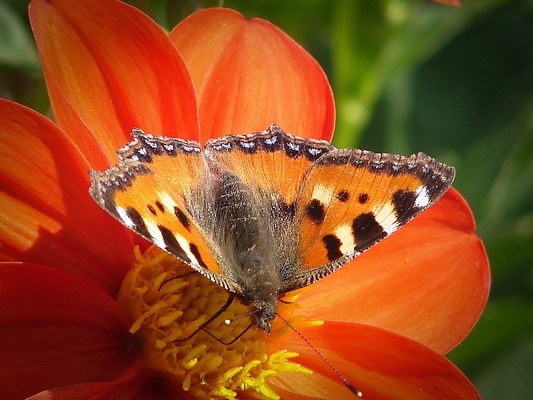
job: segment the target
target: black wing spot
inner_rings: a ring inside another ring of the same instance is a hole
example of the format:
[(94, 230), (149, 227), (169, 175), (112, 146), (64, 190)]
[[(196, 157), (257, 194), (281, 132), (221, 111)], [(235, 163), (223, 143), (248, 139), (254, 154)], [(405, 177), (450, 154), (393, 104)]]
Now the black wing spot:
[(395, 213), (399, 221), (402, 222), (408, 220), (415, 215), (420, 210), (416, 205), (417, 194), (413, 191), (402, 189), (395, 192), (392, 197), (392, 203), (394, 207)]
[(149, 206), (147, 206), (149, 210), (154, 216), (157, 215), (155, 208), (150, 204), (147, 205)]
[(364, 204), (369, 200), (369, 196), (368, 193), (363, 192), (358, 195), (358, 200), (360, 204)]
[(312, 199), (308, 206), (307, 207), (306, 212), (309, 217), (313, 222), (318, 224), (323, 222), (325, 217), (325, 213), (326, 213), (325, 207), (320, 201), (316, 199)]
[(161, 233), (167, 250), (174, 255), (179, 258), (183, 261), (189, 264), (192, 262), (178, 242), (174, 234), (169, 229), (162, 225), (157, 225)]
[(155, 204), (160, 211), (164, 213), (165, 212), (165, 208), (163, 204), (158, 200), (157, 201), (156, 199)]
[(327, 256), (330, 261), (335, 260), (343, 256), (343, 254), (340, 249), (342, 242), (337, 236), (332, 234), (328, 234), (323, 237), (322, 240), (324, 244), (327, 251)]
[(174, 213), (183, 226), (188, 230), (190, 230), (190, 221), (186, 214), (179, 208), (176, 205), (174, 208)]
[(353, 220), (352, 228), (354, 237), (356, 242), (356, 250), (362, 250), (367, 248), (387, 236), (387, 233), (384, 231), (382, 226), (376, 221), (374, 214), (372, 212), (361, 214)]
[(209, 269), (205, 262), (203, 260), (197, 246), (193, 243), (190, 243), (189, 247), (192, 254), (193, 254), (197, 261), (200, 266), (206, 269)]
[(339, 201), (344, 202), (348, 201), (350, 197), (350, 193), (346, 190), (342, 190), (337, 193), (336, 197)]
[(147, 228), (143, 218), (139, 212), (133, 207), (128, 207), (126, 210), (126, 214), (133, 224), (134, 230), (141, 235), (146, 238), (150, 238), (153, 236), (149, 232)]

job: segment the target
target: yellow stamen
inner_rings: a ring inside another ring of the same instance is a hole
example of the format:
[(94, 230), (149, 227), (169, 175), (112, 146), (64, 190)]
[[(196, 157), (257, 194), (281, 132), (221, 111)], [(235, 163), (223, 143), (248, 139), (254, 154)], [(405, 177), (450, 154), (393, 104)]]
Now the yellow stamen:
[[(256, 327), (251, 328), (232, 344), (224, 344), (231, 342), (249, 326), (250, 320), (247, 315), (250, 309), (236, 300), (221, 315), (201, 330), (201, 325), (221, 309), (228, 299), (228, 292), (197, 273), (192, 273), (190, 268), (173, 257), (153, 246), (143, 254), (136, 247), (135, 252), (136, 263), (123, 282), (119, 296), (119, 302), (132, 318), (131, 333), (139, 336), (143, 345), (143, 361), (146, 367), (163, 373), (182, 386), (184, 390), (199, 398), (235, 399), (241, 391), (258, 398), (269, 399), (280, 399), (268, 382), (270, 376), (278, 376), (286, 372), (312, 373), (312, 371), (292, 361), (299, 353), (283, 350), (272, 353), (268, 351), (267, 340), (275, 340), (291, 331), (285, 324), (274, 323), (270, 337)], [(286, 318), (290, 318), (297, 307), (295, 303), (283, 304), (278, 307)], [(316, 321), (307, 321), (299, 317), (292, 319), (291, 324), (298, 326), (321, 324)]]

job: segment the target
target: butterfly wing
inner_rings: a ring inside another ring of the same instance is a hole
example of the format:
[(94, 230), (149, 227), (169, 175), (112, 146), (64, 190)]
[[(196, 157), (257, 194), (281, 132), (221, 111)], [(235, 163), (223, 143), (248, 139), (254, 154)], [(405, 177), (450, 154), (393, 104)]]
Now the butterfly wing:
[(235, 282), (223, 275), (220, 264), (217, 260), (217, 246), (211, 243), (196, 218), (192, 217), (188, 200), (201, 184), (208, 172), (205, 168), (201, 150), (198, 142), (164, 137), (156, 137), (145, 133), (138, 128), (132, 132), (134, 140), (118, 151), (120, 160), (119, 164), (103, 172), (91, 171), (91, 186), (88, 192), (100, 206), (119, 221), (149, 241), (173, 255), (216, 283), (231, 291), (237, 291)]
[(297, 272), (283, 288), (284, 292), (305, 286), (331, 273), (372, 246), (388, 236), (439, 200), (452, 184), (455, 174), (455, 170), (422, 153), (406, 157), (389, 154), (381, 154), (353, 149), (343, 149), (329, 152), (316, 161), (305, 178), (304, 184), (297, 201), (296, 221), (300, 224), (300, 235), (297, 247), (297, 253), (301, 263)]

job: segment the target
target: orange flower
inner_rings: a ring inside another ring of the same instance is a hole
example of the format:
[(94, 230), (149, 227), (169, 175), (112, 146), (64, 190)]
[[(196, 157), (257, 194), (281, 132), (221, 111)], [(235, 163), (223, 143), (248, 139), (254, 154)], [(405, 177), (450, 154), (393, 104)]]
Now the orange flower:
[[(252, 329), (231, 346), (220, 343), (233, 333), (223, 322), (208, 328), (219, 340), (201, 330), (183, 342), (177, 341), (220, 309), (227, 296), (221, 288), (193, 274), (163, 284), (169, 271), (188, 271), (179, 261), (141, 241), (100, 209), (87, 194), (90, 168), (101, 170), (116, 163), (116, 150), (129, 140), (129, 131), (136, 126), (155, 134), (204, 140), (219, 135), (263, 130), (273, 121), (295, 135), (331, 139), (335, 112), (330, 88), (320, 66), (300, 47), (270, 23), (256, 19), (245, 21), (239, 13), (225, 9), (205, 10), (192, 15), (167, 36), (154, 22), (132, 7), (116, 1), (33, 0), (30, 13), (57, 125), (23, 106), (0, 99), (0, 261), (0, 398), (5, 399), (35, 398), (99, 399), (232, 398), (348, 398), (350, 391), (313, 349), (277, 318), (270, 336)], [(478, 398), (478, 394), (463, 374), (442, 356), (470, 332), (486, 303), (489, 283), (488, 263), (468, 206), (453, 188), (440, 202), (397, 233), (331, 276), (292, 295), (293, 304), (280, 304), (279, 310), (366, 398)], [(235, 321), (237, 332), (247, 325), (244, 306), (235, 303), (218, 319)]]

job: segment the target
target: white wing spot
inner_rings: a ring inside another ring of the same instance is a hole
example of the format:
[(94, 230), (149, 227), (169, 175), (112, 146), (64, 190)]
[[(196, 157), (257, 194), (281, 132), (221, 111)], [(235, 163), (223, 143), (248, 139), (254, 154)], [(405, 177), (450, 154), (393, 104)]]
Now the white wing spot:
[(160, 200), (161, 202), (164, 206), (166, 210), (173, 211), (174, 208), (176, 204), (170, 195), (167, 194), (169, 193), (164, 192), (160, 194)]
[(192, 253), (190, 250), (190, 242), (184, 237), (178, 234), (175, 235), (175, 236), (178, 243), (183, 250), (191, 261), (191, 265), (192, 264), (196, 267), (201, 268), (197, 259)]
[(293, 151), (300, 151), (300, 145), (291, 142), (287, 142), (286, 144), (289, 149)]
[(381, 204), (377, 206), (372, 209), (374, 216), (376, 220), (382, 227), (385, 232), (389, 235), (398, 229), (398, 219), (393, 204), (386, 202), (388, 203)]
[(131, 219), (128, 215), (125, 209), (121, 207), (117, 206), (116, 205), (116, 210), (122, 221), (128, 228), (133, 229), (135, 226), (134, 222)]
[(340, 250), (342, 254), (346, 254), (353, 250), (355, 246), (355, 242), (352, 228), (350, 224), (345, 224), (337, 227), (334, 232), (336, 236), (341, 242)]
[(415, 190), (416, 196), (415, 205), (420, 208), (427, 208), (430, 203), (431, 199), (428, 191), (426, 187), (422, 186)]
[(150, 234), (152, 240), (154, 244), (163, 249), (166, 249), (167, 247), (164, 240), (161, 232), (158, 226), (151, 221), (145, 219), (144, 221), (147, 229)]
[(330, 204), (333, 198), (334, 194), (334, 188), (324, 186), (324, 185), (317, 184), (313, 189), (312, 198), (313, 199), (315, 199), (319, 201), (323, 204)]

